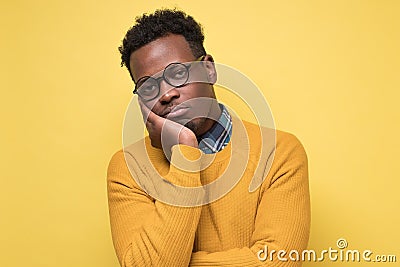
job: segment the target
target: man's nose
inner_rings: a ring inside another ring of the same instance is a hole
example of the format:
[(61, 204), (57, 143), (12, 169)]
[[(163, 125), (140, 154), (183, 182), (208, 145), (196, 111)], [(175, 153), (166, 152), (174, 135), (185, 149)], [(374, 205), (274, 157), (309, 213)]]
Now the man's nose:
[(160, 84), (160, 92), (161, 96), (159, 99), (160, 102), (165, 104), (170, 102), (175, 98), (179, 98), (180, 96), (180, 94), (179, 89), (170, 85), (165, 81), (163, 79)]

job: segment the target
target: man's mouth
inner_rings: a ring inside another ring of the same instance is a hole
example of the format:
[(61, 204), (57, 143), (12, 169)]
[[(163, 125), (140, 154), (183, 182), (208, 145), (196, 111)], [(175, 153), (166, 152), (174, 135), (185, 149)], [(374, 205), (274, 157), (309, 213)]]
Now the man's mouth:
[(186, 114), (189, 109), (187, 106), (179, 105), (178, 106), (170, 107), (172, 108), (167, 108), (163, 113), (162, 117), (164, 118), (171, 119), (183, 116), (185, 114)]

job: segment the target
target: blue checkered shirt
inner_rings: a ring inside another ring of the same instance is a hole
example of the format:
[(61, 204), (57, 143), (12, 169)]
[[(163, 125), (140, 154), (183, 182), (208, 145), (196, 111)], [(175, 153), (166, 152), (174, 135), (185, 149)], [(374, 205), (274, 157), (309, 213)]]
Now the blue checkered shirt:
[(232, 120), (230, 115), (224, 105), (219, 104), (222, 112), (218, 120), (209, 131), (204, 134), (198, 138), (199, 148), (201, 150), (206, 154), (210, 154), (215, 153), (221, 150), (227, 146), (230, 140), (232, 133)]

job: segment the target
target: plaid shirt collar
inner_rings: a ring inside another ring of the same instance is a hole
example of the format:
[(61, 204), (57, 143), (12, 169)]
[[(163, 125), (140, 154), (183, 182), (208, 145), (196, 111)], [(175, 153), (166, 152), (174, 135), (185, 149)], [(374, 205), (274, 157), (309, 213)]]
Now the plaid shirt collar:
[(218, 120), (209, 131), (204, 134), (198, 138), (199, 148), (201, 150), (206, 154), (210, 154), (218, 152), (227, 146), (230, 140), (232, 132), (232, 120), (230, 115), (224, 105), (219, 104), (220, 108), (221, 108), (222, 112)]

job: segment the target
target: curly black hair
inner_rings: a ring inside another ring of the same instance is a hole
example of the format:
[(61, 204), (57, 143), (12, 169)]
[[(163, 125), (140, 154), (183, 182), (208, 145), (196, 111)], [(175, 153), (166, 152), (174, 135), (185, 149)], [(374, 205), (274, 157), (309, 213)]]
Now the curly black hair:
[(140, 17), (136, 17), (135, 24), (127, 32), (122, 42), (122, 45), (118, 48), (121, 54), (121, 67), (126, 66), (133, 81), (133, 79), (129, 63), (131, 53), (143, 46), (161, 37), (163, 37), (169, 34), (178, 34), (183, 36), (188, 43), (194, 56), (199, 57), (206, 54), (203, 44), (204, 40), (204, 36), (202, 26), (193, 19), (193, 18), (182, 11), (174, 9), (159, 9), (151, 14), (144, 14)]

